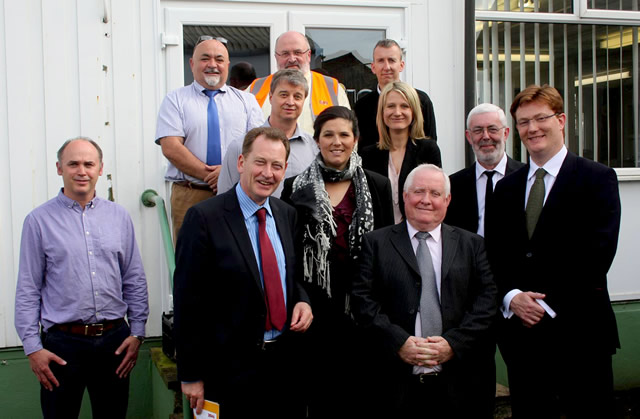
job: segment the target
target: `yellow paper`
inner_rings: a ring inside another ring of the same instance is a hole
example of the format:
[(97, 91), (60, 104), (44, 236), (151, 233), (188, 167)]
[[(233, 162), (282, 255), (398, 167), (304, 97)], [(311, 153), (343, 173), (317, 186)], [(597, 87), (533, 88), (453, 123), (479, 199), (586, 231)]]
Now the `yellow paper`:
[(193, 409), (194, 419), (220, 419), (220, 415), (219, 413), (220, 407), (218, 403), (207, 400), (205, 400), (202, 412), (199, 415), (195, 413), (197, 409)]

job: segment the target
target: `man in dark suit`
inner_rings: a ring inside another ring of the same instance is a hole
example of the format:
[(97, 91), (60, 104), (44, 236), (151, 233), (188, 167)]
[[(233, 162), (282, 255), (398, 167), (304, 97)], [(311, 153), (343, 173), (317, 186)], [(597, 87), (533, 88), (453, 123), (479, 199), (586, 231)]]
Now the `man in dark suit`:
[[(361, 149), (368, 145), (378, 143), (379, 137), (376, 120), (380, 92), (388, 83), (400, 80), (400, 74), (403, 70), (405, 65), (402, 50), (396, 41), (389, 39), (383, 39), (376, 44), (373, 53), (373, 61), (371, 65), (371, 70), (377, 76), (378, 83), (372, 91), (357, 101), (354, 107), (358, 122), (360, 132), (359, 147)], [(433, 105), (428, 95), (423, 91), (416, 89), (418, 94), (422, 111), (425, 135), (430, 139), (437, 140), (436, 124)]]
[(474, 233), (442, 224), (450, 199), (448, 177), (436, 165), (422, 164), (408, 175), (404, 190), (406, 221), (364, 235), (360, 274), (353, 286), (352, 305), (356, 319), (372, 339), (367, 343), (367, 350), (378, 351), (375, 369), (376, 382), (372, 383), (372, 402), (378, 410), (373, 417), (492, 418), (495, 391), (494, 342), (489, 329), (496, 313), (496, 289), (485, 253), (483, 239)]
[(613, 416), (613, 388), (612, 357), (619, 345), (617, 327), (607, 288), (607, 274), (616, 252), (621, 212), (617, 178), (614, 170), (571, 153), (564, 147), (564, 128), (566, 121), (562, 97), (554, 87), (531, 85), (517, 95), (511, 108), (521, 140), (530, 154), (529, 164), (501, 181), (495, 191), (492, 203), (500, 212), (488, 212), (486, 237), (491, 266), (496, 278), (504, 319), (500, 322), (499, 347), (507, 365), (514, 418), (608, 418)]
[(284, 176), (289, 150), (288, 138), (278, 129), (262, 127), (247, 132), (238, 162), (240, 181), (232, 190), (193, 206), (187, 213), (177, 243), (174, 297), (178, 373), (182, 389), (192, 408), (201, 411), (204, 399), (220, 403), (220, 415), (228, 419), (254, 417), (295, 418), (301, 415), (294, 410), (298, 405), (295, 395), (298, 385), (292, 380), (291, 332), (304, 332), (311, 323), (312, 315), (306, 294), (296, 279), (296, 261), (294, 250), (295, 209), (271, 196)]
[(477, 161), (470, 166), (455, 173), (450, 176), (452, 197), (445, 219), (447, 224), (459, 227), (478, 234), (484, 237), (485, 211), (487, 200), (491, 199), (496, 183), (525, 164), (506, 156), (505, 150), (506, 142), (509, 136), (509, 129), (504, 111), (498, 106), (488, 103), (483, 103), (473, 108), (468, 114), (465, 135), (475, 154)]

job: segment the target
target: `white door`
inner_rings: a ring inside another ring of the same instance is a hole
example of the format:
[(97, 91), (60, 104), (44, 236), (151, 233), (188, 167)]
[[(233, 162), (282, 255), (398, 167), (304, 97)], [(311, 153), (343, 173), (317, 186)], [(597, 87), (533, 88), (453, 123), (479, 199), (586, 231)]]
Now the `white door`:
[[(402, 47), (406, 46), (405, 40), (408, 5), (403, 3), (374, 5), (370, 2), (360, 6), (355, 2), (344, 2), (339, 5), (293, 3), (289, 2), (227, 2), (187, 3), (167, 2), (164, 11), (164, 28), (162, 39), (165, 50), (166, 92), (191, 82), (191, 76), (188, 61), (199, 34), (226, 38), (232, 66), (239, 61), (248, 61), (254, 65), (258, 78), (276, 71), (274, 53), (275, 41), (279, 35), (288, 30), (295, 30), (307, 35), (312, 46), (313, 57), (312, 68), (319, 69), (337, 78), (346, 86), (352, 100), (360, 89), (375, 86), (375, 78), (370, 71), (373, 47), (378, 40), (385, 38), (395, 39)], [(406, 71), (405, 77), (410, 80), (411, 75)]]

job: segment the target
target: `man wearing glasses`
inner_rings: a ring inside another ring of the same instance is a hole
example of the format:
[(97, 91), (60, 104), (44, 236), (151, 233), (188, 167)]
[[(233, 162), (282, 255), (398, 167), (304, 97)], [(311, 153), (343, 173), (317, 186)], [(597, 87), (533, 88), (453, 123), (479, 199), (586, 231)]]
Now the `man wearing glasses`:
[(511, 108), (521, 140), (531, 156), (529, 164), (502, 180), (496, 188), (490, 207), (500, 211), (488, 211), (486, 235), (489, 259), (496, 279), (503, 318), (499, 325), (498, 343), (507, 367), (514, 418), (613, 418), (613, 386), (612, 357), (619, 345), (616, 321), (607, 290), (607, 274), (616, 253), (621, 213), (617, 176), (614, 170), (569, 152), (564, 144), (564, 130), (567, 118), (563, 110), (563, 99), (554, 87), (531, 85), (517, 95)]
[[(344, 88), (337, 79), (310, 70), (311, 56), (311, 49), (307, 38), (299, 32), (289, 31), (280, 35), (276, 41), (275, 54), (278, 70), (289, 69), (297, 69), (303, 73), (310, 87), (309, 94), (305, 100), (302, 113), (298, 121), (302, 129), (309, 134), (313, 134), (313, 124), (317, 115), (328, 107), (338, 105), (351, 108)], [(266, 119), (271, 113), (271, 104), (268, 100), (272, 75), (254, 80), (248, 89), (256, 98), (263, 111)]]
[(506, 155), (505, 150), (506, 143), (510, 132), (504, 111), (498, 106), (488, 103), (483, 103), (472, 109), (468, 114), (465, 135), (475, 154), (477, 161), (468, 168), (463, 169), (450, 176), (452, 197), (445, 220), (447, 224), (453, 225), (484, 236), (485, 210), (492, 196), (496, 184), (502, 179), (524, 165)]
[(175, 241), (186, 212), (193, 205), (217, 194), (217, 182), (223, 158), (230, 143), (238, 138), (242, 138), (251, 129), (262, 125), (264, 119), (254, 96), (226, 85), (229, 69), (229, 57), (224, 38), (213, 38), (209, 36), (201, 36), (190, 60), (190, 66), (195, 80), (192, 84), (172, 91), (166, 96), (159, 111), (156, 132), (156, 143), (162, 147), (163, 154), (169, 161), (165, 179), (172, 182), (171, 207), (171, 214)]

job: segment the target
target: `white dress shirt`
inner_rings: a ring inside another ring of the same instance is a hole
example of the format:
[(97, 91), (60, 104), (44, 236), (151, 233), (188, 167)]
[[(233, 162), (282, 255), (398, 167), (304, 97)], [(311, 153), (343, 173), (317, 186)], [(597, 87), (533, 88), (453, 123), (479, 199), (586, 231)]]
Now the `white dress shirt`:
[[(475, 168), (477, 200), (478, 204), (478, 213), (479, 217), (477, 234), (484, 237), (485, 211), (485, 200), (487, 180), (487, 176), (483, 174), (488, 170), (476, 162)], [(497, 182), (504, 178), (506, 172), (507, 160), (506, 152), (496, 167), (492, 170), (495, 172), (492, 178), (494, 191)]]

